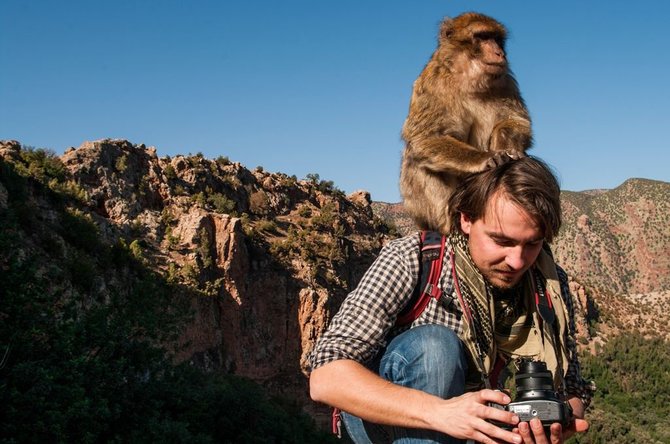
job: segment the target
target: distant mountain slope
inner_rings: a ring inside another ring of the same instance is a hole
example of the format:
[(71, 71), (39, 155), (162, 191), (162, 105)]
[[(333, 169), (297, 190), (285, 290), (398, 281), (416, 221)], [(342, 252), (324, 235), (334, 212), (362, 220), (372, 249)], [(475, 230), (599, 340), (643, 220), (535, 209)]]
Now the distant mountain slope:
[(584, 284), (610, 292), (632, 294), (670, 290), (670, 183), (640, 179), (630, 179), (613, 190), (594, 192), (562, 192), (564, 225), (555, 243), (554, 251), (558, 261)]
[[(670, 290), (670, 183), (641, 179), (630, 179), (615, 189), (578, 192), (563, 191), (562, 196), (563, 218), (562, 230), (552, 246), (557, 260), (571, 275), (589, 287), (613, 293), (636, 294)], [(378, 216), (394, 225), (402, 235), (415, 229), (413, 223), (405, 214), (400, 203), (392, 204), (373, 201), (373, 209)]]

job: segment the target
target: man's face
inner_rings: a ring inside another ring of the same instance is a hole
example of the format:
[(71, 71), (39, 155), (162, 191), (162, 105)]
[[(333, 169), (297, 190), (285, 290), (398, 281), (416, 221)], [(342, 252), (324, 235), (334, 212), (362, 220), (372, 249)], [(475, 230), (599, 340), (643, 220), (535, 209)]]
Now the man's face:
[(507, 198), (505, 194), (500, 192), (493, 195), (488, 204), (484, 216), (478, 220), (473, 221), (461, 213), (461, 227), (463, 231), (469, 238), (469, 245), (470, 253), (474, 263), (490, 284), (501, 289), (509, 289), (517, 284), (527, 269), (535, 262), (543, 244), (544, 234), (536, 223), (526, 212)]

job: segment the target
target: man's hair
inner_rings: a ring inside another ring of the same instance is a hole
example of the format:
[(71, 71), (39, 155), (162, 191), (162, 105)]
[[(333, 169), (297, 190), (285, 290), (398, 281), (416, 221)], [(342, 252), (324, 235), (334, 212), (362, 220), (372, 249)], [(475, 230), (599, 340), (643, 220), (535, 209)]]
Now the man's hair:
[(460, 230), (460, 213), (466, 214), (473, 222), (484, 217), (489, 200), (498, 192), (502, 192), (514, 203), (527, 212), (543, 232), (546, 241), (550, 243), (560, 230), (561, 222), (560, 189), (558, 181), (550, 169), (544, 162), (537, 158), (530, 156), (516, 160), (512, 160), (494, 168), (467, 176), (459, 185), (450, 199), (450, 213), (452, 230)]

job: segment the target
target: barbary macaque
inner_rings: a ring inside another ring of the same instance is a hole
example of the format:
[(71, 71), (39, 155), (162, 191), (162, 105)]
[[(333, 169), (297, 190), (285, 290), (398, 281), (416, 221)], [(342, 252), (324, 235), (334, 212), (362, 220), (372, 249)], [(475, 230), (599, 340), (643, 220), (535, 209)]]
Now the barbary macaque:
[(408, 115), (402, 130), (402, 137), (405, 142), (401, 169), (400, 188), (406, 210), (420, 229), (434, 230), (445, 234), (449, 231), (448, 200), (460, 178), (470, 173), (478, 172), (506, 161), (523, 156), (532, 143), (532, 135), (530, 118), (516, 81), (509, 69), (505, 51), (506, 29), (501, 23), (485, 15), (469, 12), (452, 19), (446, 18), (441, 24), (437, 48), (414, 84)]

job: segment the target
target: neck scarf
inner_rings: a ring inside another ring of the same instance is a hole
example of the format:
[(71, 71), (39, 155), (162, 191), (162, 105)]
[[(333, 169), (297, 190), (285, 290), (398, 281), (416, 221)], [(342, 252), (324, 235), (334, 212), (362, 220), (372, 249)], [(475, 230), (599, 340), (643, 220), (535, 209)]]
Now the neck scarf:
[[(532, 349), (532, 358), (545, 361), (552, 372), (557, 387), (563, 387), (563, 377), (567, 371), (567, 349), (564, 338), (567, 338), (567, 312), (561, 296), (561, 292), (555, 264), (549, 254), (543, 249), (540, 253), (533, 268), (526, 273), (516, 289), (526, 308), (526, 314), (516, 324), (516, 334), (531, 336), (533, 329), (540, 339), (540, 347), (527, 347), (528, 340), (521, 344), (509, 335), (504, 335), (505, 327), (496, 328), (496, 293), (500, 292), (487, 282), (472, 260), (469, 250), (468, 238), (461, 233), (449, 235), (453, 263), (454, 283), (454, 296), (458, 299), (466, 320), (460, 336), (468, 351), (471, 359), (481, 374), (485, 385), (489, 385), (489, 376), (492, 372), (498, 353), (504, 356), (505, 360), (528, 357), (525, 353)], [(553, 323), (543, 321), (535, 308), (535, 292), (541, 292), (550, 298), (556, 315)], [(529, 330), (519, 332), (518, 328)]]

